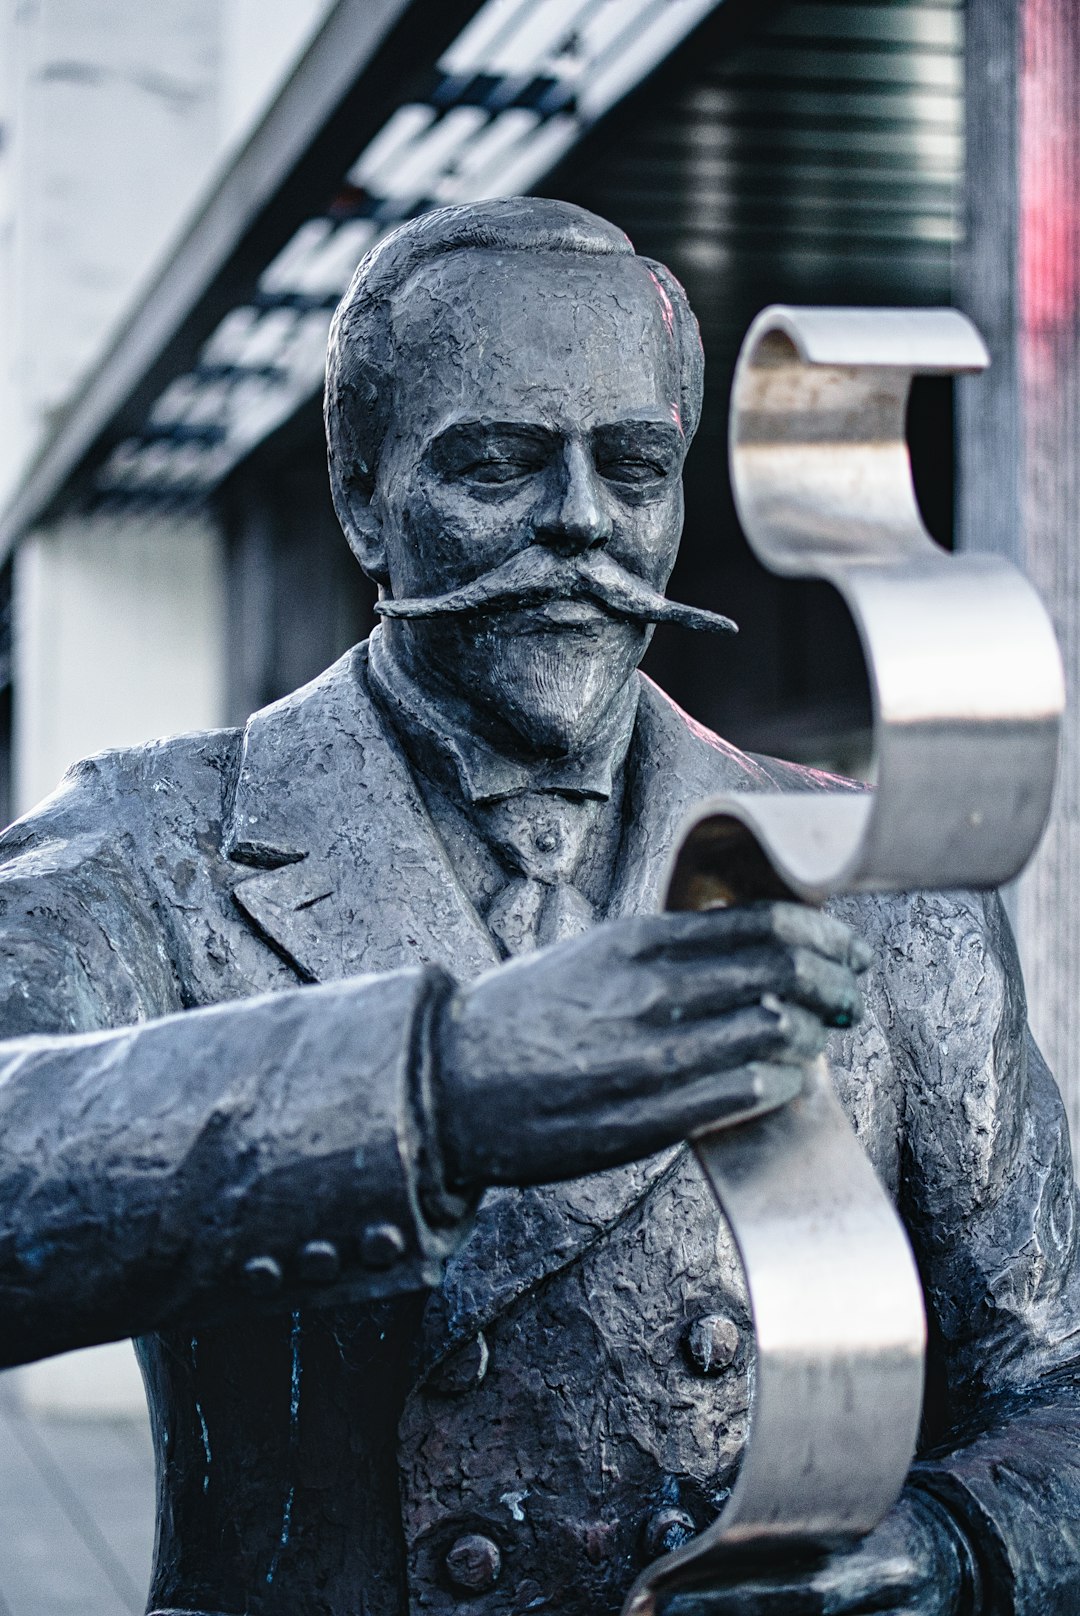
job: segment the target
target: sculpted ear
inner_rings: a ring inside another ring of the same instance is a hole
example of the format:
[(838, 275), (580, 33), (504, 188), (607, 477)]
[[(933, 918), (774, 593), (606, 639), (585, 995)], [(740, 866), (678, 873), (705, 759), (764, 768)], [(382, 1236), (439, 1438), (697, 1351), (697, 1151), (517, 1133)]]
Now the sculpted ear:
[(330, 460), (330, 483), (335, 510), (346, 537), (363, 570), (382, 587), (389, 586), (389, 577), (386, 564), (386, 553), (378, 497), (353, 478), (343, 475), (332, 454)]
[[(362, 568), (381, 588), (389, 584), (381, 511), (369, 442), (380, 441), (385, 430), (378, 392), (372, 385), (360, 390), (342, 370), (343, 352), (336, 321), (330, 339), (324, 411), (332, 499), (339, 522)], [(358, 423), (363, 423), (364, 433), (358, 432)]]

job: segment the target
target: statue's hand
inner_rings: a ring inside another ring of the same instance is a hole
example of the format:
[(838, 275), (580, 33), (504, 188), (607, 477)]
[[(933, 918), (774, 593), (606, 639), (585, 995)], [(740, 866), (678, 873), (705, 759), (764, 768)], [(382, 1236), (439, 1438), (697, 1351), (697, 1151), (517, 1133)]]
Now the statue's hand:
[(677, 1594), (662, 1604), (663, 1616), (872, 1616), (969, 1616), (978, 1608), (973, 1562), (959, 1529), (940, 1506), (915, 1490), (907, 1490), (880, 1526), (850, 1549), (835, 1552), (809, 1566), (746, 1575), (731, 1582)]
[(443, 1154), (449, 1177), (463, 1186), (536, 1183), (573, 1177), (651, 1154), (743, 1105), (791, 1096), (793, 1070), (821, 1052), (831, 1027), (851, 1025), (862, 1012), (856, 975), (869, 965), (870, 951), (845, 925), (818, 911), (784, 902), (702, 913), (675, 913), (603, 925), (581, 937), (495, 969), (452, 994), (439, 1029), (437, 1086)]

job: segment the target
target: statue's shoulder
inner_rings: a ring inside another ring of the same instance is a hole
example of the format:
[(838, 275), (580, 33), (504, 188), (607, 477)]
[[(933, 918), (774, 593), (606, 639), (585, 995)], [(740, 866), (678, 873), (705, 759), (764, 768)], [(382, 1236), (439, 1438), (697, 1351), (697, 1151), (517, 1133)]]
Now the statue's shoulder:
[(0, 839), (0, 862), (36, 843), (78, 840), (82, 846), (99, 837), (158, 842), (176, 840), (206, 842), (206, 834), (229, 820), (242, 770), (256, 767), (268, 777), (260, 782), (270, 795), (284, 792), (300, 772), (317, 769), (319, 749), (346, 727), (362, 745), (368, 703), (357, 698), (357, 669), (363, 662), (363, 647), (354, 648), (310, 683), (252, 714), (245, 725), (190, 732), (130, 747), (106, 750), (78, 761), (67, 772), (54, 792), (8, 828)]
[(0, 836), (0, 1033), (78, 1031), (128, 1024), (181, 1008), (176, 978), (162, 930), (159, 896), (165, 876), (189, 888), (195, 881), (205, 848), (214, 844), (239, 739), (236, 731), (223, 730), (180, 736), (142, 746), (104, 752), (74, 765), (55, 792)]
[(731, 791), (810, 791), (833, 790), (856, 791), (866, 788), (858, 781), (773, 757), (743, 750), (682, 710), (678, 703), (645, 675), (641, 675), (639, 726), (650, 761), (682, 784), (687, 797), (699, 799)]
[(111, 848), (145, 838), (153, 825), (165, 833), (171, 825), (218, 818), (234, 777), (241, 736), (239, 729), (223, 728), (173, 736), (132, 747), (112, 749), (82, 759), (69, 768), (54, 792), (16, 821), (0, 837), (0, 864), (7, 864), (33, 847), (75, 845), (85, 853), (99, 842)]

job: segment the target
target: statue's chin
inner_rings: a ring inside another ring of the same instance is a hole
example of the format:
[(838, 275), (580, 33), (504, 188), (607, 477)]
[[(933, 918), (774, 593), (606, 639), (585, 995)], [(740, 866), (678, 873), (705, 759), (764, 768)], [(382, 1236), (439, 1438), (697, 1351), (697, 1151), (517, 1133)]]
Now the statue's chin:
[(479, 634), (459, 675), (473, 702), (492, 719), (508, 727), (523, 749), (550, 756), (571, 755), (589, 742), (611, 704), (635, 670), (647, 644), (648, 632), (629, 624), (609, 623), (595, 636), (570, 633), (525, 633), (516, 637), (497, 632)]
[(460, 703), (460, 720), (447, 716), (447, 723), (463, 722), (478, 729), (493, 745), (510, 751), (552, 757), (572, 755), (590, 742), (611, 705), (633, 675), (651, 639), (651, 627), (596, 614), (588, 621), (563, 624), (543, 620), (537, 612), (508, 612), (487, 617), (390, 622), (382, 629), (394, 654), (421, 684), (435, 691), (447, 712)]

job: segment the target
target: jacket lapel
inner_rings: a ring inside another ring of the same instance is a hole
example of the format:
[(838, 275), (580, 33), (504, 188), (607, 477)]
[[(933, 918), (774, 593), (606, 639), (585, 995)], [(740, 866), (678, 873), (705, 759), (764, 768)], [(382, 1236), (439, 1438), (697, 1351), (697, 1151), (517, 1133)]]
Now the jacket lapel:
[[(434, 962), (465, 979), (498, 962), (498, 951), (455, 874), (400, 749), (378, 714), (366, 684), (366, 648), (361, 644), (314, 682), (253, 716), (247, 726), (224, 852), (256, 872), (236, 885), (236, 900), (260, 932), (310, 981), (337, 979), (352, 974)], [(766, 789), (775, 784), (765, 766), (698, 726), (643, 675), (637, 722), (628, 761), (626, 826), (608, 911), (609, 917), (650, 912), (661, 906), (666, 868), (682, 821), (701, 799), (725, 790)]]
[(235, 900), (263, 936), (309, 981), (337, 980), (350, 975), (432, 963), (468, 978), (498, 962), (497, 949), (453, 871), (401, 751), (382, 723), (365, 684), (366, 649), (360, 645), (310, 685), (257, 714), (248, 722), (225, 850), (227, 857), (257, 869), (235, 887)]

